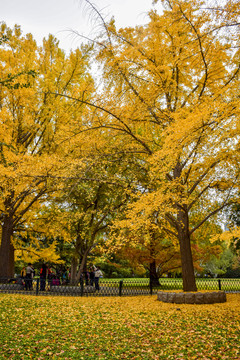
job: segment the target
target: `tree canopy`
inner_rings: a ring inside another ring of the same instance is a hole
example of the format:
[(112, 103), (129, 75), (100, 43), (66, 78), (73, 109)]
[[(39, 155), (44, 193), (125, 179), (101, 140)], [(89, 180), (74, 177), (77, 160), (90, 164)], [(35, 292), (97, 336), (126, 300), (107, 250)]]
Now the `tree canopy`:
[(67, 99), (56, 96), (52, 92), (59, 91), (83, 98), (93, 87), (91, 76), (87, 73), (88, 61), (87, 49), (77, 50), (68, 56), (58, 47), (58, 41), (51, 35), (43, 41), (43, 45), (38, 48), (31, 34), (23, 35), (18, 25), (12, 30), (2, 23), (1, 30), (2, 36), (6, 35), (7, 41), (1, 44), (0, 53), (1, 58), (0, 73), (0, 79), (9, 79), (9, 82), (3, 81), (0, 86), (1, 102), (0, 112), (1, 116), (0, 151), (1, 160), (0, 165), (1, 186), (0, 190), (1, 228), (0, 267), (0, 276), (13, 276), (14, 252), (15, 248), (14, 235), (18, 233), (28, 233), (36, 215), (36, 211), (42, 203), (49, 201), (54, 192), (58, 191), (61, 186), (59, 179), (64, 177), (74, 166), (82, 167), (81, 157), (75, 151), (74, 163), (70, 154), (77, 148), (71, 138), (78, 140), (78, 146), (81, 147), (81, 138), (77, 136), (78, 128), (76, 117), (84, 119), (84, 107), (79, 103), (72, 104)]
[[(194, 266), (197, 262), (197, 252), (205, 256), (204, 247), (218, 253), (219, 245), (209, 243), (209, 227), (216, 233), (220, 229), (217, 217), (225, 209), (238, 202), (239, 194), (239, 135), (240, 131), (239, 108), (240, 39), (238, 2), (227, 0), (214, 6), (209, 1), (170, 0), (161, 2), (164, 8), (162, 15), (150, 10), (148, 25), (132, 27), (117, 30), (113, 19), (106, 23), (98, 12), (104, 30), (91, 44), (67, 56), (58, 47), (57, 41), (51, 36), (43, 42), (43, 46), (40, 50), (30, 35), (22, 37), (18, 27), (12, 32), (3, 27), (2, 36), (6, 35), (9, 40), (1, 44), (2, 65), (0, 79), (10, 79), (12, 86), (1, 85), (2, 115), (6, 136), (2, 137), (1, 151), (2, 201), (2, 234), (11, 233), (20, 225), (31, 222), (41, 201), (46, 205), (51, 203), (60, 204), (61, 198), (73, 227), (73, 214), (77, 214), (78, 224), (85, 241), (87, 232), (93, 224), (93, 218), (102, 227), (116, 219), (114, 241), (109, 243), (109, 247), (126, 245), (120, 233), (128, 234), (129, 248), (137, 242), (145, 251), (151, 243), (155, 249), (162, 249), (166, 240), (171, 248), (175, 257), (175, 252), (179, 251), (184, 291), (196, 291)], [(89, 62), (89, 47), (93, 58), (101, 66), (101, 86), (96, 90), (87, 69)], [(3, 234), (0, 255), (6, 252)], [(116, 208), (124, 201), (124, 206), (118, 214)], [(90, 8), (96, 10), (95, 6), (87, 1)], [(69, 212), (68, 205), (76, 203)], [(95, 185), (86, 185), (86, 179)], [(27, 221), (27, 214), (31, 215), (31, 220)], [(72, 235), (76, 239), (80, 231)], [(97, 200), (99, 207), (93, 207)]]
[[(148, 183), (140, 181), (137, 176), (134, 191), (134, 201), (127, 216), (131, 223), (140, 216), (147, 218), (155, 211), (160, 215), (160, 228), (179, 243), (184, 286), (184, 290), (196, 290), (191, 247), (192, 237), (203, 224), (226, 207), (237, 200), (239, 184), (239, 99), (238, 95), (239, 81), (239, 34), (236, 30), (239, 23), (239, 11), (234, 3), (228, 2), (218, 8), (210, 8), (208, 2), (172, 0), (164, 2), (165, 10), (161, 16), (152, 10), (149, 14), (150, 21), (147, 25), (117, 30), (113, 20), (104, 25), (106, 30), (96, 44), (96, 58), (103, 66), (104, 88), (95, 102), (87, 103), (96, 113), (87, 129), (99, 128), (111, 134), (118, 146), (118, 150), (127, 158), (130, 154), (139, 161), (148, 174)], [(111, 151), (117, 153), (113, 146)]]

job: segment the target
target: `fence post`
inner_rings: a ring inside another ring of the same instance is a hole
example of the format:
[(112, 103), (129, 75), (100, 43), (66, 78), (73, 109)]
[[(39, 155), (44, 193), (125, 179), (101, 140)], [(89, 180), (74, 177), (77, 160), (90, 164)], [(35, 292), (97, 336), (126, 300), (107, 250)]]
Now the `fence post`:
[(149, 282), (150, 290), (150, 295), (154, 294), (153, 293), (153, 286), (152, 279), (150, 279), (150, 284)]
[(36, 289), (36, 295), (38, 295), (39, 291), (39, 278), (37, 278)]
[(120, 280), (119, 285), (119, 296), (123, 295), (122, 294), (123, 280)]
[(221, 280), (219, 278), (218, 281), (219, 290), (221, 290)]

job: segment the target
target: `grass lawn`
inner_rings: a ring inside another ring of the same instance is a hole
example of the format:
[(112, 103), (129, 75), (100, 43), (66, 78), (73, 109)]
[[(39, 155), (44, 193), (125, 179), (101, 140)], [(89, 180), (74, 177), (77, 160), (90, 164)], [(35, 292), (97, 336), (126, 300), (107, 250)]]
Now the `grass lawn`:
[[(220, 290), (219, 283), (220, 281), (221, 290), (232, 292), (230, 291), (240, 291), (240, 279), (227, 279), (223, 278), (219, 279), (205, 278), (196, 278), (196, 282), (198, 290)], [(104, 286), (119, 288), (119, 284), (122, 279), (123, 283), (123, 288), (126, 289), (130, 288), (133, 289), (149, 289), (149, 278), (136, 278), (114, 279), (108, 279), (102, 278), (104, 279), (100, 279), (100, 283)], [(159, 287), (154, 286), (155, 289), (160, 290), (180, 290), (183, 288), (182, 279), (176, 278), (160, 278), (159, 281), (160, 284)]]
[(240, 359), (240, 294), (227, 294), (227, 303), (210, 305), (186, 305), (168, 304), (157, 301), (155, 296), (94, 298), (90, 297), (52, 297), (0, 294), (0, 359), (87, 359), (137, 359), (141, 360), (148, 359), (229, 359)]
[[(219, 278), (221, 279), (213, 278), (196, 278), (196, 282), (198, 290), (219, 290), (219, 280), (221, 284), (221, 289), (225, 291), (240, 291), (240, 279), (228, 278)], [(135, 288), (139, 287), (140, 288), (144, 288), (144, 286), (149, 289), (149, 278), (136, 278), (114, 279), (108, 279), (102, 278), (104, 279), (100, 279), (100, 284), (106, 284), (112, 287), (119, 287), (120, 280), (123, 280), (124, 288), (129, 288), (127, 287)], [(161, 278), (159, 279), (161, 290), (167, 290), (182, 289), (182, 279), (178, 278)]]

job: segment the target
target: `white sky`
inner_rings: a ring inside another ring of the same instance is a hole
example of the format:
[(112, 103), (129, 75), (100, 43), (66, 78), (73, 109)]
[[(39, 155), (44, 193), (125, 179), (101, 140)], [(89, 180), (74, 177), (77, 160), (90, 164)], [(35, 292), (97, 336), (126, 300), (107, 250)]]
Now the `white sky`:
[[(90, 16), (89, 7), (86, 6), (85, 0), (0, 0), (0, 21), (4, 21), (10, 28), (15, 24), (20, 25), (24, 34), (30, 32), (40, 45), (43, 38), (48, 36), (49, 33), (53, 34), (60, 42), (60, 47), (68, 51), (79, 46), (81, 39), (74, 37), (69, 30), (72, 29), (92, 38), (99, 29), (94, 22), (90, 20)], [(105, 16), (107, 20), (114, 16), (117, 27), (134, 26), (138, 24), (143, 24), (148, 21), (147, 12), (153, 8), (152, 0), (93, 0), (93, 2), (101, 12)], [(160, 4), (158, 3), (155, 8), (160, 9)]]

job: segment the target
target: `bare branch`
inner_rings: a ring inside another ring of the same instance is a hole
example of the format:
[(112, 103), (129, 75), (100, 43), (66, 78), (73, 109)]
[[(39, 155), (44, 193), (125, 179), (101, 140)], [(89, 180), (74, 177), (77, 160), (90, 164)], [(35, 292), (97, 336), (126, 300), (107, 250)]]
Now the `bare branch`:
[[(152, 151), (148, 145), (142, 140), (135, 135), (127, 124), (118, 116), (111, 111), (99, 105), (97, 105), (93, 103), (88, 102), (88, 101), (75, 98), (72, 97), (68, 95), (59, 93), (55, 93), (59, 96), (62, 96), (75, 101), (83, 103), (98, 110), (100, 110), (116, 119), (118, 121), (122, 124), (123, 128), (115, 128), (118, 130), (125, 132), (133, 138), (145, 148), (150, 156), (152, 153)], [(105, 125), (100, 127), (102, 127), (108, 128), (106, 127), (113, 128), (112, 124), (111, 126), (109, 126)]]

